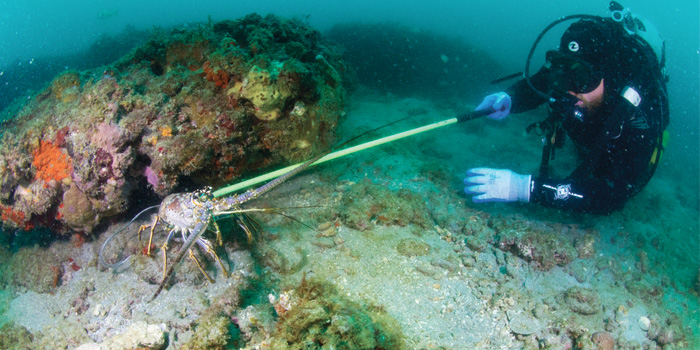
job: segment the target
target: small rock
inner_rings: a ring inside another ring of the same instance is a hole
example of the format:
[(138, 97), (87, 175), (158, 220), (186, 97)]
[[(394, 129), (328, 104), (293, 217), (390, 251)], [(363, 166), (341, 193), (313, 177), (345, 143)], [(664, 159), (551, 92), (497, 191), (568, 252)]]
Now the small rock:
[(458, 266), (454, 263), (451, 262), (444, 259), (443, 259), (435, 258), (437, 259), (433, 259), (430, 261), (431, 265), (442, 268), (449, 271), (454, 271)]
[(679, 335), (681, 333), (677, 326), (671, 324), (670, 326), (663, 328), (658, 334), (655, 339), (657, 343), (664, 346), (673, 343), (678, 340)]
[(318, 247), (325, 249), (327, 249), (335, 247), (335, 243), (333, 239), (326, 237), (322, 237), (315, 240), (311, 241), (312, 244)]
[(542, 318), (546, 316), (548, 312), (549, 308), (549, 306), (545, 304), (540, 304), (537, 304), (534, 310), (534, 313), (537, 318)]
[(97, 317), (101, 317), (105, 315), (106, 314), (106, 310), (105, 309), (101, 304), (97, 304), (93, 312), (93, 316)]
[(527, 335), (532, 334), (538, 332), (544, 328), (543, 324), (537, 319), (530, 315), (525, 313), (523, 313), (512, 316), (509, 315), (509, 323), (510, 329), (513, 333), (523, 335)]
[(166, 328), (165, 324), (148, 324), (144, 322), (135, 322), (123, 333), (114, 336), (107, 339), (98, 345), (94, 343), (89, 343), (81, 345), (78, 349), (83, 350), (110, 350), (127, 349), (142, 348), (156, 350), (164, 349), (166, 344)]
[(396, 248), (399, 253), (404, 256), (410, 257), (417, 256), (422, 256), (426, 255), (430, 253), (431, 248), (428, 244), (415, 239), (408, 238), (400, 241)]
[(336, 229), (331, 222), (325, 222), (317, 227), (318, 235), (317, 233), (317, 238), (324, 237), (333, 237), (337, 235), (337, 231)]
[(101, 328), (100, 324), (92, 322), (90, 324), (89, 322), (85, 328), (88, 332), (96, 332)]
[(417, 265), (416, 268), (417, 271), (427, 276), (429, 276), (435, 279), (438, 279), (442, 277), (440, 271), (436, 269), (431, 266)]
[(485, 250), (488, 245), (485, 241), (479, 238), (474, 237), (470, 237), (467, 239), (465, 239), (465, 243), (468, 248), (473, 251), (481, 252)]
[(643, 316), (639, 318), (638, 323), (639, 327), (645, 332), (649, 330), (651, 323), (651, 322), (647, 317)]
[(565, 293), (565, 299), (570, 309), (574, 312), (584, 315), (592, 315), (597, 313), (601, 308), (599, 296), (594, 290), (585, 288), (575, 287), (571, 287)]
[(615, 350), (615, 340), (611, 334), (606, 332), (597, 332), (592, 335), (591, 340), (593, 343), (597, 345), (597, 350)]

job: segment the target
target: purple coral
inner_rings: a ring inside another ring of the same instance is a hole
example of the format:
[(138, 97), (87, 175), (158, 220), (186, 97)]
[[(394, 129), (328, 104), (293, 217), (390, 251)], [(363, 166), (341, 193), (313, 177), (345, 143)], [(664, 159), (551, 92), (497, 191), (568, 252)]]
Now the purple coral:
[[(101, 150), (109, 155), (112, 161), (111, 167), (113, 175), (117, 177), (123, 177), (126, 170), (133, 160), (132, 156), (131, 147), (127, 145), (131, 137), (130, 133), (126, 130), (115, 124), (100, 123), (97, 128), (97, 132), (92, 135), (91, 141), (94, 146), (98, 147), (98, 157)], [(102, 158), (104, 159), (104, 153)]]
[(144, 175), (146, 178), (148, 183), (155, 189), (157, 188), (159, 181), (159, 180), (156, 174), (150, 166), (147, 166), (144, 171)]

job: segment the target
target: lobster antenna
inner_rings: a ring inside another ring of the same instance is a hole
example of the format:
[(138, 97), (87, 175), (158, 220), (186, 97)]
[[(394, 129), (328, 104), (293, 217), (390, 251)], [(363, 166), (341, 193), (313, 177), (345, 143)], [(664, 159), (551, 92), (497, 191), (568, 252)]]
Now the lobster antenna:
[(159, 205), (155, 205), (144, 209), (131, 219), (128, 223), (118, 230), (109, 236), (102, 244), (99, 251), (98, 258), (99, 262), (104, 268), (113, 269), (118, 268), (123, 265), (129, 260), (130, 256), (129, 255), (122, 259), (119, 256), (119, 261), (112, 263), (107, 262), (105, 255), (105, 250), (108, 245), (112, 239), (131, 225), (139, 216), (148, 211), (155, 208), (159, 208)]

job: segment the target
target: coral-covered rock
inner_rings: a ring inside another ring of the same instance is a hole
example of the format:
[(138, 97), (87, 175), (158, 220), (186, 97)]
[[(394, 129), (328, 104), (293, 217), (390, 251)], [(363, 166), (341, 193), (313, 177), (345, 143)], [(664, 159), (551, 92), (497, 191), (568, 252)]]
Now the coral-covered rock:
[[(251, 171), (301, 161), (329, 149), (334, 140), (334, 130), (343, 113), (344, 88), (342, 82), (343, 63), (334, 48), (325, 43), (318, 32), (301, 21), (253, 14), (240, 19), (161, 33), (105, 69), (81, 72), (70, 71), (60, 75), (46, 88), (13, 115), (7, 126), (13, 128), (12, 136), (5, 135), (0, 145), (0, 198), (4, 224), (27, 229), (35, 225), (47, 225), (59, 231), (74, 230), (89, 232), (104, 218), (128, 211), (134, 190), (151, 188), (159, 195), (206, 186), (219, 187)], [(46, 187), (53, 192), (39, 195), (37, 189)]]
[(365, 305), (349, 300), (328, 283), (315, 280), (308, 281), (304, 279), (298, 287), (286, 294), (289, 298), (269, 298), (279, 315), (279, 321), (275, 331), (269, 340), (272, 349), (298, 349), (306, 347), (318, 347), (322, 345), (329, 348), (366, 349), (405, 349), (405, 343), (401, 329), (395, 319), (379, 308), (369, 305)]
[(163, 324), (150, 324), (140, 321), (133, 324), (123, 333), (112, 336), (100, 344), (90, 343), (83, 344), (77, 348), (82, 350), (97, 349), (109, 350), (126, 349), (149, 349), (153, 350), (164, 349), (167, 343), (167, 327)]
[(60, 181), (69, 177), (72, 169), (72, 162), (71, 158), (64, 154), (59, 147), (48, 141), (41, 141), (39, 148), (34, 151), (32, 155), (33, 160), (33, 164), (36, 170), (36, 178), (46, 182), (55, 181)]
[(574, 241), (580, 242), (579, 247), (584, 251), (584, 255), (589, 254), (588, 250), (592, 249), (594, 241), (590, 239), (586, 232), (577, 228), (554, 223), (544, 222), (528, 221), (528, 225), (522, 226), (523, 221), (518, 218), (505, 217), (490, 220), (488, 224), (498, 232), (494, 238), (499, 248), (504, 251), (511, 252), (523, 259), (530, 262), (536, 267), (543, 270), (549, 270), (555, 266), (564, 266), (568, 264), (580, 254), (574, 246)]
[(0, 348), (7, 349), (20, 349), (20, 344), (24, 345), (31, 344), (34, 337), (25, 327), (15, 325), (11, 320), (10, 322), (3, 324), (0, 328)]
[(78, 72), (72, 71), (67, 71), (56, 77), (52, 82), (50, 88), (52, 97), (59, 102), (72, 102), (76, 100), (80, 92), (81, 80)]
[(29, 182), (34, 176), (31, 172), (27, 172), (26, 169), (31, 169), (32, 159), (29, 153), (20, 152), (15, 141), (6, 136), (2, 141), (3, 147), (0, 147), (0, 201), (6, 202), (12, 196), (13, 192), (19, 184)]
[(595, 314), (601, 310), (600, 298), (594, 290), (578, 287), (571, 287), (564, 294), (564, 301), (572, 311), (584, 315), (591, 315)]
[(595, 254), (595, 238), (592, 234), (588, 233), (581, 238), (575, 241), (575, 247), (578, 252), (578, 257), (581, 259), (592, 258)]
[(14, 196), (14, 210), (22, 212), (28, 217), (33, 214), (38, 215), (44, 215), (49, 211), (51, 206), (56, 199), (60, 189), (58, 185), (54, 182), (49, 185), (40, 181), (36, 181), (31, 183), (26, 187), (20, 185), (15, 189)]
[(63, 195), (63, 201), (58, 211), (64, 223), (74, 230), (84, 232), (90, 232), (98, 222), (98, 218), (94, 213), (92, 205), (88, 197), (73, 183), (68, 190)]
[(230, 327), (230, 319), (223, 316), (217, 317), (208, 317), (199, 321), (192, 337), (188, 343), (183, 348), (194, 350), (206, 350), (227, 349), (226, 345), (230, 342), (229, 325)]
[(338, 211), (343, 213), (343, 220), (348, 226), (362, 231), (371, 229), (376, 225), (394, 225), (405, 226), (411, 223), (424, 228), (432, 227), (433, 222), (428, 213), (425, 202), (412, 192), (402, 189), (395, 192), (383, 186), (374, 184), (369, 181), (364, 181), (354, 185), (343, 195), (341, 203), (342, 209)]

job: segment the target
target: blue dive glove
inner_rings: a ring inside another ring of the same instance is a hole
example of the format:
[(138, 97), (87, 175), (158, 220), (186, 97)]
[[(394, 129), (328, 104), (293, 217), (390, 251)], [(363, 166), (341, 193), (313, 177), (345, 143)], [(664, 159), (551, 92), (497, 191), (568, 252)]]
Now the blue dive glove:
[(467, 176), (464, 180), (466, 194), (477, 194), (471, 198), (476, 203), (493, 201), (506, 202), (520, 201), (529, 202), (530, 196), (530, 185), (531, 175), (520, 175), (510, 170), (504, 169), (478, 168), (472, 168), (467, 171)]
[(477, 106), (476, 111), (492, 108), (494, 112), (488, 115), (488, 118), (496, 120), (502, 119), (509, 115), (511, 107), (511, 98), (507, 93), (503, 92), (492, 94), (485, 97), (481, 103)]

